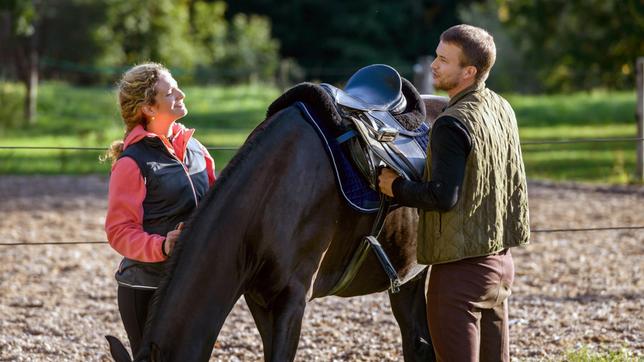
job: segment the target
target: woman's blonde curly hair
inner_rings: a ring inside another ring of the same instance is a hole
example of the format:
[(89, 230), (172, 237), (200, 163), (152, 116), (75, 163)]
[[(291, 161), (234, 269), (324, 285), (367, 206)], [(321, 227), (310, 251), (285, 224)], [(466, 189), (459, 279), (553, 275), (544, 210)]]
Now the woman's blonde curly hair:
[(117, 85), (118, 91), (118, 95), (121, 117), (124, 123), (125, 127), (123, 139), (114, 141), (106, 152), (101, 158), (101, 162), (110, 159), (113, 165), (123, 151), (124, 141), (132, 130), (138, 125), (142, 125), (146, 127), (148, 121), (142, 111), (144, 105), (155, 105), (156, 88), (155, 87), (160, 77), (161, 73), (165, 72), (169, 73), (168, 69), (159, 63), (150, 62), (134, 66), (124, 73)]

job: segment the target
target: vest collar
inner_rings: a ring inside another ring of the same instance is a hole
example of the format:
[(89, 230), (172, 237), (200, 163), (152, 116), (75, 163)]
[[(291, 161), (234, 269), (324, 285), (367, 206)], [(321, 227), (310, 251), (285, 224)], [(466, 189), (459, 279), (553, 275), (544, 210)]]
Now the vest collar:
[(448, 108), (452, 106), (462, 99), (467, 95), (471, 93), (480, 91), (484, 89), (485, 87), (485, 82), (477, 82), (466, 88), (452, 97), (449, 101), (449, 102), (446, 108)]
[(166, 137), (161, 137), (144, 129), (142, 125), (138, 125), (129, 133), (124, 142), (124, 149), (146, 137), (159, 139), (164, 145), (170, 154), (174, 154), (178, 159), (183, 160), (188, 142), (196, 130), (187, 128), (176, 121), (172, 127), (171, 141)]

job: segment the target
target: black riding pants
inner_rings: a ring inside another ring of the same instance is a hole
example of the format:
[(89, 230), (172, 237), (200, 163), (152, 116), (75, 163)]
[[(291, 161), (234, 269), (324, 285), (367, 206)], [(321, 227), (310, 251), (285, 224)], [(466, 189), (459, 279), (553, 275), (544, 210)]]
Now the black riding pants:
[(120, 286), (119, 285), (117, 295), (119, 311), (132, 349), (133, 358), (137, 353), (141, 345), (143, 333), (150, 305), (154, 290), (141, 290)]

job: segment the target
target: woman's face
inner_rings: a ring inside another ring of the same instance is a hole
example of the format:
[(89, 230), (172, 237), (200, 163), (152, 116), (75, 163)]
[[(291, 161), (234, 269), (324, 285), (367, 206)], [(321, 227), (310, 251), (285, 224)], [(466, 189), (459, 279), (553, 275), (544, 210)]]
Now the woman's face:
[(156, 91), (155, 104), (150, 107), (153, 111), (154, 122), (160, 122), (169, 124), (185, 116), (188, 112), (183, 102), (185, 95), (179, 88), (175, 79), (167, 72), (161, 72), (159, 79), (155, 87)]

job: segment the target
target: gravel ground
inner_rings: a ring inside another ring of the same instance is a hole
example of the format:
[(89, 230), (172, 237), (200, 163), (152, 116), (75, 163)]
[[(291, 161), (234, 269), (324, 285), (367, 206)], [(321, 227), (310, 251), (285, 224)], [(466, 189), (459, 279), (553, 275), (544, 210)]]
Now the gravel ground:
[[(514, 360), (563, 360), (565, 352), (584, 346), (599, 351), (627, 349), (636, 360), (644, 359), (643, 316), (644, 307), (642, 271), (644, 264), (644, 230), (533, 233), (532, 244), (526, 248), (513, 250), (517, 274), (510, 303), (511, 331), (511, 354)], [(0, 246), (0, 361), (109, 360), (104, 334), (112, 334), (126, 341), (116, 306), (116, 285), (112, 276), (120, 257), (106, 245)], [(106, 208), (107, 179), (100, 177), (33, 177), (1, 176), (0, 184), (0, 243), (20, 243), (106, 240), (102, 227)], [(297, 359), (314, 361), (351, 360), (369, 361), (402, 360), (399, 331), (391, 313), (386, 293), (348, 299), (330, 297), (313, 301), (307, 307)], [(564, 184), (533, 183), (529, 186), (532, 229), (644, 225), (644, 187), (605, 187)], [(262, 359), (260, 338), (244, 302), (240, 301), (228, 318), (216, 344), (212, 360), (231, 361), (256, 361)]]

